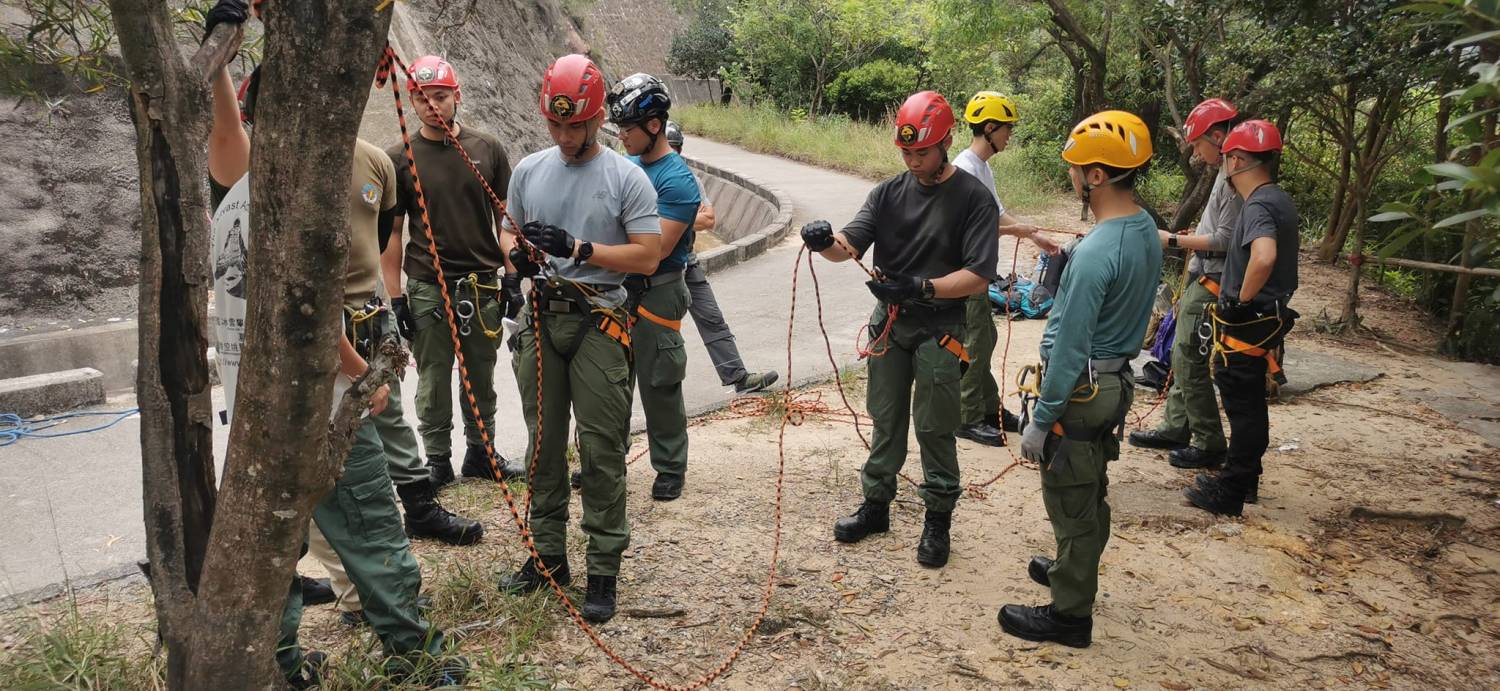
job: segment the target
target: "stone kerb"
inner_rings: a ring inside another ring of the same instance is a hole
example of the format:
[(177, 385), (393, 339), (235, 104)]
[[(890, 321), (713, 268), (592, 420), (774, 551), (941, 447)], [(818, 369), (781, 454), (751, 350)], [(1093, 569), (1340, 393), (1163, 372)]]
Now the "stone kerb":
[[(690, 166), (703, 174), (720, 179), (751, 194), (756, 198), (749, 207), (769, 208), (772, 217), (757, 229), (722, 246), (699, 254), (698, 260), (704, 271), (710, 273), (733, 265), (762, 253), (780, 241), (790, 231), (793, 207), (789, 198), (777, 189), (744, 175), (685, 156)], [(735, 215), (740, 218), (755, 218), (755, 214), (747, 208), (735, 207)], [(730, 222), (726, 217), (720, 216), (720, 223)], [(718, 200), (714, 200), (717, 212)]]

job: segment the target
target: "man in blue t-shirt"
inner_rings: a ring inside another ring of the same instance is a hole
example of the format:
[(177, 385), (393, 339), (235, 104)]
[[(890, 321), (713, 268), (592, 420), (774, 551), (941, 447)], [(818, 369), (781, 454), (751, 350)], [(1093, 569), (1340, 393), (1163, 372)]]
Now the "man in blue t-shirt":
[(667, 501), (681, 496), (687, 465), (687, 422), (682, 386), (686, 371), (685, 345), (679, 329), (691, 299), (683, 274), (692, 253), (695, 236), (693, 227), (701, 201), (698, 184), (682, 157), (672, 150), (665, 133), (671, 99), (664, 85), (652, 75), (636, 74), (617, 82), (608, 96), (609, 118), (619, 129), (619, 139), (632, 160), (644, 169), (657, 194), (661, 231), (661, 259), (653, 275), (630, 275), (625, 283), (634, 320), (631, 331), (637, 381), (645, 414), (651, 462), (657, 473), (652, 490), (653, 499)]

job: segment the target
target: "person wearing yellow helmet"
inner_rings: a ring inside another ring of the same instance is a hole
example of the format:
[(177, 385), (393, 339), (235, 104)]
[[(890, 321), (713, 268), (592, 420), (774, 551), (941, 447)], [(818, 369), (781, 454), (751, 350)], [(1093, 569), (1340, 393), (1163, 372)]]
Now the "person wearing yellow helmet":
[[(955, 436), (988, 446), (1004, 446), (1003, 431), (1020, 432), (1018, 418), (1001, 405), (999, 388), (990, 366), (998, 335), (986, 291), (970, 297), (966, 304), (966, 336), (964, 344), (971, 357), (971, 365), (961, 380), (962, 414)], [(997, 192), (993, 172), (988, 163), (991, 158), (1006, 148), (1019, 118), (1016, 106), (1009, 98), (993, 91), (980, 91), (971, 98), (964, 112), (964, 119), (969, 124), (973, 137), (971, 144), (954, 158), (953, 165), (980, 180), (993, 196), (1000, 213), (998, 234), (1031, 239), (1042, 250), (1051, 254), (1058, 253), (1058, 246), (1039, 234), (1036, 226), (1026, 223), (1009, 212)]]
[(1097, 593), (1099, 559), (1109, 535), (1110, 509), (1105, 499), (1108, 485), (1105, 463), (1119, 457), (1119, 433), (1133, 398), (1130, 362), (1140, 350), (1161, 269), (1162, 251), (1155, 221), (1134, 200), (1134, 185), (1152, 156), (1150, 133), (1138, 116), (1121, 111), (1105, 111), (1086, 118), (1071, 131), (1062, 153), (1075, 191), (1096, 217), (1096, 225), (1073, 250), (1039, 347), (1043, 368), (1036, 402), (1022, 436), (1022, 456), (1040, 464), (1043, 500), (1056, 538), (1056, 558), (1033, 557), (1028, 569), (1031, 579), (1051, 588), (1052, 602), (1042, 607), (1006, 604), (997, 615), (1003, 631), (1020, 638), (1086, 648), (1091, 642), (1093, 604)]

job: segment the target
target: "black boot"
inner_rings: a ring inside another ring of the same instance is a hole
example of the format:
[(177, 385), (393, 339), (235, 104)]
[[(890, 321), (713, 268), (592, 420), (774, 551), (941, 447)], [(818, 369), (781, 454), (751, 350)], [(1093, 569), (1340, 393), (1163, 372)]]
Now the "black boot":
[[(1258, 504), (1258, 476), (1250, 485), (1245, 494), (1244, 503), (1249, 504)], [(1202, 486), (1212, 481), (1217, 481), (1217, 476), (1205, 474), (1200, 474), (1196, 479), (1197, 484)]]
[(924, 527), (917, 550), (917, 560), (920, 565), (935, 568), (941, 568), (947, 564), (950, 553), (950, 533), (952, 512), (942, 512), (929, 509), (925, 513)]
[(483, 535), (483, 528), (478, 522), (460, 517), (443, 508), (437, 501), (434, 489), (430, 483), (414, 482), (396, 487), (405, 511), (405, 525), (408, 536), (418, 538), (432, 538), (453, 545), (468, 545), (479, 541)]
[(574, 490), (581, 489), (582, 479), (581, 470), (576, 470), (571, 473), (570, 480), (570, 485)]
[(871, 534), (889, 532), (889, 503), (865, 500), (854, 514), (838, 519), (834, 525), (834, 536), (838, 542), (854, 543)]
[(955, 432), (956, 437), (969, 440), (979, 444), (994, 447), (1003, 447), (1005, 443), (999, 428), (986, 422), (981, 422), (974, 424), (960, 426)]
[[(484, 446), (469, 445), (467, 448), (461, 470), (463, 477), (474, 478), (496, 481), (496, 476)], [(495, 464), (500, 469), (499, 480), (507, 481), (517, 477), (525, 479), (525, 469), (518, 464), (511, 464), (496, 450), (495, 457)]]
[(1028, 576), (1035, 582), (1044, 586), (1050, 587), (1050, 581), (1049, 572), (1054, 562), (1054, 559), (1044, 556), (1038, 555), (1032, 557), (1028, 565)]
[(320, 686), (322, 672), (327, 660), (327, 654), (320, 651), (309, 651), (304, 654), (302, 666), (291, 675), (287, 677), (287, 684), (289, 688), (297, 690), (316, 688)]
[(674, 475), (659, 473), (655, 478), (652, 489), (652, 499), (660, 501), (669, 501), (680, 497), (682, 493), (685, 479), (682, 475)]
[(434, 489), (439, 489), (454, 482), (456, 478), (452, 466), (450, 453), (428, 456), (427, 465), (430, 475), (430, 481)]
[(1020, 433), (1021, 429), (1020, 418), (1016, 415), (1008, 410), (1002, 409), (1000, 414), (987, 416), (986, 423), (996, 427), (1000, 427), (1005, 431), (1011, 433)]
[(1189, 446), (1184, 448), (1171, 450), (1168, 454), (1169, 464), (1174, 467), (1186, 469), (1205, 469), (1218, 468), (1223, 464), (1225, 452), (1209, 452), (1194, 446)]
[(1130, 445), (1140, 448), (1157, 449), (1165, 450), (1180, 449), (1188, 446), (1188, 442), (1171, 438), (1155, 430), (1130, 432), (1129, 439)]
[(331, 586), (330, 579), (326, 578), (313, 578), (299, 575), (303, 598), (303, 604), (308, 606), (326, 604), (334, 602), (337, 598)]
[(1193, 506), (1219, 515), (1242, 516), (1245, 492), (1234, 487), (1228, 482), (1216, 477), (1209, 477), (1184, 490), (1184, 494)]
[[(502, 578), (499, 583), (499, 588), (504, 594), (521, 595), (548, 588), (549, 584), (535, 559), (529, 557), (519, 571), (513, 575)], [(549, 570), (554, 581), (560, 586), (568, 585), (571, 579), (566, 555), (557, 555), (553, 556), (543, 555), (541, 565)]]
[(617, 576), (591, 575), (587, 576), (587, 589), (585, 601), (581, 609), (581, 615), (585, 620), (595, 624), (601, 624), (608, 621), (615, 615), (617, 594), (616, 592)]
[(1000, 609), (998, 619), (1004, 633), (1026, 640), (1040, 642), (1055, 642), (1075, 648), (1087, 648), (1091, 643), (1092, 617), (1071, 617), (1056, 613), (1051, 605), (1037, 607), (1009, 604)]

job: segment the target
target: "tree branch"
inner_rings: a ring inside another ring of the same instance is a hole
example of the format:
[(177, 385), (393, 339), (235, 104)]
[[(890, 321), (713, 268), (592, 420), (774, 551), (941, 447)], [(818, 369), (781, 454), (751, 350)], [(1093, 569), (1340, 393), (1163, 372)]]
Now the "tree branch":
[(365, 373), (346, 390), (330, 422), (330, 432), (324, 447), (323, 456), (325, 464), (341, 469), (352, 445), (353, 435), (363, 422), (366, 413), (370, 408), (370, 401), (376, 390), (395, 381), (404, 369), (409, 356), (395, 337), (388, 337), (377, 344)]
[(242, 44), (244, 34), (243, 25), (239, 24), (221, 23), (214, 26), (213, 30), (189, 61), (190, 66), (202, 82), (207, 84), (213, 75), (232, 61)]

